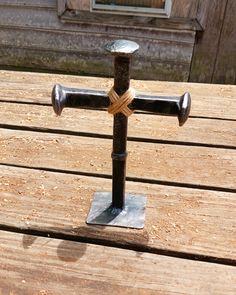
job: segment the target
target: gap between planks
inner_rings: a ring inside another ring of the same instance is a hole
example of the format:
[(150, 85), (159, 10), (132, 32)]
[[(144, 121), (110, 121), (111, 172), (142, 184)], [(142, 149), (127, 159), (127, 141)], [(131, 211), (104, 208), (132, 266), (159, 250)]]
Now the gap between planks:
[[(16, 101), (33, 102), (50, 104), (50, 99), (52, 88), (55, 83), (60, 83), (66, 86), (70, 87), (107, 90), (113, 85), (113, 79), (75, 76), (50, 74), (33, 73), (8, 71), (0, 71), (1, 100), (10, 101)], [(193, 99), (192, 104), (191, 116), (196, 116), (205, 117), (236, 119), (236, 107), (235, 103), (236, 91), (236, 86), (228, 85), (213, 85), (205, 84), (183, 83), (152, 81), (144, 81), (132, 80), (132, 87), (145, 94), (150, 93), (158, 95), (181, 95), (188, 90), (191, 94)], [(212, 102), (212, 101), (214, 101), (214, 108)]]
[(0, 231), (0, 242), (2, 266), (0, 272), (0, 288), (4, 293), (24, 295), (35, 294), (53, 294), (62, 295), (66, 293), (77, 294), (78, 290), (84, 294), (97, 294), (100, 290), (104, 294), (154, 295), (161, 294), (179, 294), (192, 295), (201, 293), (203, 295), (210, 294), (219, 295), (223, 294), (232, 295), (236, 292), (236, 272), (234, 267), (219, 265), (214, 265), (206, 263), (162, 256), (126, 250), (62, 240), (10, 233)]
[(0, 197), (1, 229), (39, 234), (47, 234), (72, 240), (95, 241), (104, 243), (108, 245), (130, 248), (167, 255), (178, 256), (190, 259), (197, 259), (226, 264), (235, 265), (236, 258), (235, 245), (236, 241), (235, 228), (236, 213), (235, 202), (235, 194), (219, 192), (202, 191), (169, 187), (157, 185), (147, 185), (140, 183), (127, 182), (127, 193), (143, 193), (148, 195), (145, 228), (140, 230), (98, 226), (88, 226), (85, 222), (90, 206), (94, 191), (110, 191), (112, 182), (104, 179), (83, 177), (49, 172), (1, 166), (0, 175)]
[[(184, 183), (169, 181), (164, 181), (156, 179), (141, 178), (135, 177), (131, 177), (127, 176), (125, 181), (130, 181), (136, 183), (141, 183), (151, 185), (161, 185), (173, 187), (186, 188), (201, 190), (208, 191), (235, 193), (236, 193), (236, 189), (234, 189), (216, 186), (203, 185)], [(79, 176), (83, 176), (95, 178), (106, 179), (112, 179), (112, 175), (106, 174), (78, 171), (64, 170), (60, 169), (43, 167), (39, 166), (30, 166), (17, 164), (5, 163), (1, 163), (0, 161), (0, 166), (3, 166), (11, 168), (22, 168), (30, 170), (36, 170), (48, 172), (52, 172), (56, 173), (74, 175)]]
[[(235, 186), (234, 177), (236, 169), (236, 150), (198, 147), (180, 146), (174, 145), (132, 142), (128, 142), (128, 147), (129, 155), (127, 165), (127, 177), (149, 182), (161, 182), (191, 187), (199, 187), (226, 190), (231, 190), (235, 192)], [(1, 140), (0, 141), (1, 150), (0, 163), (8, 165), (25, 166), (34, 168), (49, 169), (55, 169), (89, 175), (100, 174), (104, 177), (111, 174), (111, 161), (110, 156), (112, 145), (111, 140), (97, 138), (75, 137), (72, 136), (34, 132), (0, 129)]]
[[(59, 134), (72, 136), (76, 136), (92, 138), (108, 139), (112, 139), (114, 137), (110, 134), (94, 133), (89, 132), (73, 131), (64, 129), (60, 129), (43, 127), (38, 127), (29, 125), (29, 126), (14, 125), (8, 124), (1, 124), (0, 122), (0, 128), (4, 129), (24, 131), (36, 132), (52, 134)], [(235, 150), (236, 148), (236, 145), (218, 144), (205, 143), (199, 142), (185, 141), (181, 141), (175, 140), (177, 141), (162, 139), (154, 139), (142, 137), (134, 137), (128, 136), (126, 141), (142, 142), (146, 143), (165, 144), (183, 146), (187, 146), (204, 147), (211, 148), (230, 149)], [(228, 137), (230, 142), (232, 141), (232, 137)]]
[[(129, 119), (129, 125), (128, 140), (135, 141), (140, 141), (158, 143), (165, 143), (183, 145), (212, 147), (225, 148), (236, 148), (236, 122), (213, 120), (215, 119), (207, 119), (203, 120), (190, 118), (183, 128), (178, 127), (177, 118), (164, 116), (134, 114)], [(61, 117), (55, 117), (51, 107), (39, 105), (24, 105), (17, 103), (10, 103), (2, 102), (0, 105), (0, 128), (4, 128), (53, 133), (73, 135), (79, 135), (91, 137), (112, 138), (112, 116), (103, 112), (97, 111), (76, 109), (66, 109)]]

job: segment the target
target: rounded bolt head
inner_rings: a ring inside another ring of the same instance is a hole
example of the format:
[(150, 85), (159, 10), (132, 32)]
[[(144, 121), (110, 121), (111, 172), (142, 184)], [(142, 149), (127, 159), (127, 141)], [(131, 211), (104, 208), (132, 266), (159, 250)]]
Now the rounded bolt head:
[(52, 92), (51, 96), (52, 102), (53, 107), (54, 111), (58, 116), (61, 115), (62, 111), (64, 107), (66, 98), (65, 93), (62, 86), (58, 84), (56, 84), (53, 89)]
[(186, 93), (181, 97), (180, 102), (180, 108), (178, 118), (179, 122), (179, 126), (183, 126), (184, 124), (187, 120), (188, 119), (191, 107), (191, 97), (189, 93)]
[(136, 52), (139, 48), (139, 46), (136, 42), (120, 39), (122, 40), (115, 40), (110, 42), (105, 45), (105, 50), (112, 54), (112, 55), (119, 56), (129, 56)]

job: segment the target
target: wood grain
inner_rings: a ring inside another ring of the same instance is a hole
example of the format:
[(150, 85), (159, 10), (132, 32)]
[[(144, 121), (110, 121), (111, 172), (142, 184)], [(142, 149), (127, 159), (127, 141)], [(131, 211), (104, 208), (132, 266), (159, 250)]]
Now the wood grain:
[(186, 253), (193, 258), (202, 255), (212, 257), (212, 261), (220, 261), (224, 259), (231, 262), (236, 259), (236, 236), (235, 232), (236, 220), (235, 194), (229, 193), (187, 189), (130, 182), (126, 183), (126, 191), (132, 193), (143, 193), (148, 195), (145, 225), (143, 230), (96, 226), (87, 226), (85, 222), (91, 203), (94, 191), (111, 191), (111, 180), (87, 177), (18, 168), (4, 166), (0, 166), (0, 201), (1, 229), (8, 226), (26, 230), (37, 230), (45, 233), (64, 234), (71, 237), (78, 238), (103, 240), (109, 242), (113, 245), (125, 245), (130, 248), (135, 247), (141, 248), (158, 253), (162, 251), (171, 255), (170, 251)]
[(90, 8), (91, 2), (90, 0), (68, 0), (66, 1), (67, 3), (67, 8), (71, 9), (80, 10), (85, 10), (89, 11), (91, 7)]
[(217, 57), (214, 74), (213, 79), (213, 83), (236, 84), (236, 26), (235, 22), (236, 8), (236, 1), (231, 0), (227, 2), (227, 6), (225, 16), (224, 24), (222, 30), (219, 47)]
[(164, 2), (166, 1), (158, 0), (151, 0), (151, 7), (156, 8), (164, 8)]
[[(79, 88), (84, 88), (108, 90), (113, 84), (113, 79), (76, 76), (48, 74), (7, 71), (0, 71), (0, 101), (18, 101), (44, 103), (51, 104), (51, 99), (50, 99), (52, 88), (55, 83), (59, 83), (68, 86)], [(192, 103), (191, 116), (209, 117), (222, 118), (236, 120), (236, 107), (235, 103), (236, 91), (236, 86), (230, 85), (216, 85), (202, 84), (199, 88), (199, 84), (191, 83), (181, 83), (154, 81), (148, 81), (132, 80), (131, 83), (133, 88), (137, 89), (137, 92), (147, 94), (149, 93), (159, 95), (181, 95), (187, 91), (191, 93), (192, 97)]]
[[(34, 7), (35, 9), (40, 8), (44, 8), (48, 9), (49, 8), (54, 8), (55, 10), (56, 4), (55, 2), (61, 2), (61, 0), (42, 0), (33, 1), (31, 0), (1, 0), (0, 5), (0, 6), (4, 7), (3, 6), (21, 7), (23, 6), (26, 8), (30, 7)], [(66, 1), (64, 0), (62, 0), (62, 1)]]
[[(45, 8), (36, 9), (35, 5), (25, 7), (22, 2), (18, 5), (1, 6), (0, 15), (0, 64), (6, 66), (41, 70), (62, 71), (66, 72), (105, 76), (112, 76), (111, 60), (103, 50), (104, 45), (115, 38), (128, 38), (139, 43), (141, 48), (133, 66), (133, 77), (138, 78), (154, 79), (187, 81), (194, 43), (196, 24), (192, 21), (178, 20), (169, 20), (141, 17), (126, 16), (92, 13), (88, 11), (81, 11), (76, 15), (68, 11), (64, 13), (65, 7), (65, 0), (58, 2), (58, 15), (63, 14), (59, 19), (56, 10), (56, 0), (52, 9)], [(167, 40), (162, 39), (160, 35), (165, 35)], [(176, 43), (171, 39), (177, 39)], [(139, 65), (142, 59), (142, 66)]]
[(198, 5), (199, 0), (172, 0), (172, 6), (171, 13), (171, 17), (191, 18), (193, 19), (196, 18), (197, 13)]
[(218, 49), (218, 45), (220, 38), (221, 31), (223, 24), (224, 18), (224, 14), (227, 4), (227, 0), (213, 0), (215, 1), (207, 0), (201, 0), (198, 11), (198, 17), (203, 25), (205, 29), (202, 33), (198, 34), (196, 42), (193, 53), (192, 63), (190, 75), (190, 81), (195, 82), (200, 82), (211, 83), (213, 78)]
[[(194, 0), (173, 0), (171, 12), (171, 17), (193, 18), (195, 18), (197, 13), (197, 9), (198, 1)], [(70, 9), (83, 10), (89, 10), (90, 8), (90, 0), (68, 0), (67, 2), (68, 6)], [(151, 7), (156, 8), (162, 8), (163, 6), (163, 0), (150, 0), (147, 2), (151, 2)], [(118, 1), (115, 1), (120, 5), (124, 4), (128, 4), (132, 5), (134, 2), (132, 1), (122, 0)], [(142, 0), (144, 1), (138, 1), (139, 3), (138, 2), (139, 5), (144, 3), (148, 1)]]
[[(202, 147), (177, 146), (173, 145), (136, 142), (129, 142), (128, 147), (129, 155), (127, 165), (127, 176), (142, 179), (148, 179), (148, 181), (164, 181), (177, 183), (180, 185), (194, 185), (217, 187), (223, 189), (231, 189), (236, 190), (235, 184), (236, 162), (236, 150), (219, 149)], [(16, 164), (35, 167), (53, 168), (72, 171), (79, 171), (82, 173), (94, 173), (111, 175), (111, 161), (112, 141), (107, 139), (79, 137), (57, 134), (49, 134), (37, 132), (19, 131), (14, 130), (0, 129), (0, 145), (1, 149), (0, 162), (7, 164)]]
[[(59, 53), (75, 54), (75, 53), (79, 52), (83, 54), (87, 53), (88, 49), (94, 46), (94, 35), (90, 35), (80, 31), (65, 32), (64, 30), (59, 31), (52, 37), (52, 33), (47, 30), (43, 30), (33, 29), (29, 30), (5, 27), (3, 30), (0, 30), (0, 38), (4, 40), (4, 47), (11, 47), (15, 45), (18, 49), (22, 48), (42, 51), (49, 52), (55, 51)], [(143, 57), (144, 61), (148, 61), (152, 55), (153, 60), (159, 61), (164, 60), (175, 63), (176, 53), (172, 48), (174, 46), (178, 47), (178, 64), (187, 65), (191, 61), (192, 51), (192, 44), (189, 42), (182, 42), (180, 38), (176, 41), (170, 39), (164, 40), (158, 39), (158, 48), (157, 46), (157, 40), (148, 37), (145, 44), (142, 44), (141, 48), (134, 61), (140, 59), (138, 58)], [(107, 59), (107, 63), (108, 65), (111, 59), (104, 51), (104, 45), (108, 42), (114, 40), (114, 36), (108, 35), (105, 37), (103, 33), (101, 33), (96, 35), (96, 51), (91, 52), (91, 56), (95, 57), (93, 62), (98, 62), (100, 58)], [(141, 38), (130, 35), (130, 39), (139, 43), (142, 42)], [(133, 72), (135, 69), (135, 62), (133, 65)], [(74, 41), (80, 39), (79, 43)], [(110, 73), (110, 68), (108, 67), (109, 74)], [(158, 34), (154, 35), (158, 38)], [(27, 67), (27, 63), (23, 66)], [(89, 59), (88, 55), (86, 59)]]
[(41, 294), (56, 295), (69, 294), (83, 294), (98, 294), (102, 289), (102, 294), (154, 295), (161, 294), (182, 294), (191, 295), (199, 293), (209, 295), (234, 294), (236, 290), (236, 273), (235, 268), (221, 265), (217, 265), (162, 256), (95, 245), (79, 243), (69, 241), (3, 232), (1, 230), (0, 235), (1, 263), (0, 283), (2, 294), (13, 294), (22, 295)]
[[(201, 145), (210, 145), (234, 148), (236, 141), (236, 121), (219, 120), (211, 119), (207, 119), (189, 118), (184, 127), (180, 128), (177, 124), (177, 118), (173, 117), (137, 114), (133, 114), (129, 119), (129, 129), (128, 133), (130, 140), (146, 140), (153, 141), (166, 140), (176, 144), (181, 143)], [(51, 106), (33, 105), (2, 102), (0, 105), (0, 126), (5, 128), (12, 126), (16, 128), (21, 127), (24, 129), (26, 127), (33, 130), (37, 129), (38, 131), (43, 130), (50, 132), (75, 132), (82, 133), (109, 136), (113, 135), (111, 117), (106, 112), (81, 109), (65, 109), (61, 117), (57, 117), (53, 114)]]
[(66, 0), (57, 0), (57, 12), (58, 16), (60, 16), (65, 12), (66, 8)]

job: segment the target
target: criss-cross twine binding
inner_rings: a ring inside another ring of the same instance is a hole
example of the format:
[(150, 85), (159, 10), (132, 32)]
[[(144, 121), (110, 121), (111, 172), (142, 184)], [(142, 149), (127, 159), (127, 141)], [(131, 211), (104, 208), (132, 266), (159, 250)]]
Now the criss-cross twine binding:
[(119, 112), (123, 113), (126, 117), (130, 116), (133, 112), (128, 108), (128, 106), (133, 100), (135, 96), (135, 93), (133, 89), (131, 88), (130, 88), (121, 96), (118, 95), (114, 89), (114, 87), (112, 87), (108, 94), (109, 98), (110, 98), (111, 104), (108, 109), (108, 112), (114, 115)]

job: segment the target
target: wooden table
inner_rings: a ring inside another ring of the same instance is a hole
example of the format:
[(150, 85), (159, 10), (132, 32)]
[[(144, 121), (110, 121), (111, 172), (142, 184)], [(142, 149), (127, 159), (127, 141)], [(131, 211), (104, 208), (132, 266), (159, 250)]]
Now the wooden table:
[(0, 210), (1, 216), (0, 239), (0, 294), (156, 294), (236, 294), (236, 111), (236, 86), (209, 85), (145, 81), (132, 81), (132, 86), (141, 92), (147, 93), (179, 95), (187, 90), (192, 94), (193, 102), (191, 116), (184, 127), (179, 129), (176, 118), (155, 116), (148, 114), (133, 114), (129, 121), (128, 163), (127, 192), (148, 194), (145, 229), (141, 230), (85, 225), (94, 191), (109, 191), (111, 187), (111, 148), (112, 116), (103, 111), (66, 109), (61, 117), (55, 117), (50, 102), (50, 93), (54, 83), (83, 88), (109, 89), (113, 80), (107, 79), (5, 71), (0, 71), (0, 169)]

